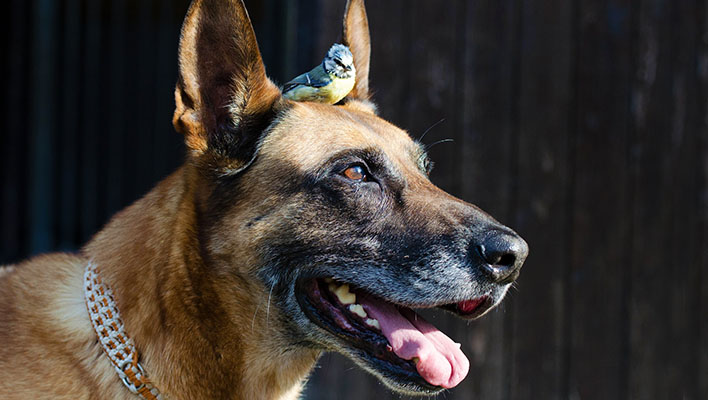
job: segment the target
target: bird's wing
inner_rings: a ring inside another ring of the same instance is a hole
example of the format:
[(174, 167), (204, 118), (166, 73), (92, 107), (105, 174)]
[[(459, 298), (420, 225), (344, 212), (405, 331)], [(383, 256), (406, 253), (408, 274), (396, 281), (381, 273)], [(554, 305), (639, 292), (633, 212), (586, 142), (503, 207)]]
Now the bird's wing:
[(313, 71), (311, 71), (300, 75), (296, 77), (284, 85), (283, 92), (287, 92), (300, 85), (312, 87), (316, 88), (325, 86), (331, 83), (331, 78), (326, 74), (313, 74)]

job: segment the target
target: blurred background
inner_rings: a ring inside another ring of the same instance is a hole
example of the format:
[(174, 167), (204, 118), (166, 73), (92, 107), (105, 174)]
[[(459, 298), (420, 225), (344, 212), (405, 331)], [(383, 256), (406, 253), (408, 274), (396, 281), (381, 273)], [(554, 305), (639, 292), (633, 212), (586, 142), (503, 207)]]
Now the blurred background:
[[(467, 323), (440, 314), (432, 321), (460, 343), (472, 363), (470, 375), (459, 387), (439, 397), (448, 399), (708, 399), (708, 255), (706, 214), (708, 171), (708, 4), (695, 0), (445, 0), (370, 0), (367, 4), (373, 45), (371, 83), (381, 115), (417, 137), (434, 125), (423, 142), (454, 139), (430, 149), (436, 167), (431, 179), (444, 189), (484, 209), (519, 232), (530, 243), (531, 253), (518, 281), (501, 306), (480, 321)], [(0, 263), (13, 262), (39, 252), (76, 250), (115, 212), (134, 201), (180, 164), (186, 150), (171, 125), (179, 30), (188, 0), (5, 0), (0, 28), (0, 130)], [(247, 0), (269, 75), (281, 84), (319, 63), (330, 44), (339, 40), (345, 0)], [(324, 355), (303, 396), (307, 399), (400, 399), (340, 355)]]

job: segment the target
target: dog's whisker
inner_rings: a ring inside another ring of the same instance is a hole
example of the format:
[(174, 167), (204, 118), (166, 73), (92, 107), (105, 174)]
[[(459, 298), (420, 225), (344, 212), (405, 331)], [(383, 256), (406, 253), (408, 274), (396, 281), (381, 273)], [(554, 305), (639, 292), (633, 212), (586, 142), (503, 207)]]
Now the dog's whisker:
[(272, 292), (275, 285), (275, 283), (274, 281), (271, 285), (267, 302), (266, 317), (266, 327), (268, 327), (269, 321), (269, 313), (272, 295)]
[(446, 139), (439, 140), (428, 145), (425, 145), (425, 150), (427, 151), (434, 146), (438, 144), (450, 142), (454, 142), (454, 139), (450, 138), (446, 138)]
[(438, 125), (445, 121), (445, 118), (443, 118), (433, 124), (428, 128), (424, 131), (424, 133), (416, 140), (420, 143), (427, 134), (429, 132)]

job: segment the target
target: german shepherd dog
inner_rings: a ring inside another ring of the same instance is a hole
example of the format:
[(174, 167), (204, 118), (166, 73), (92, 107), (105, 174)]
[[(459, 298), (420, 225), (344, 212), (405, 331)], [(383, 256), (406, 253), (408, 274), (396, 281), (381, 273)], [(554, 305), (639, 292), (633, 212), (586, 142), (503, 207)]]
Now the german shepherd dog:
[(355, 88), (342, 103), (331, 105), (284, 100), (278, 87), (267, 78), (250, 20), (241, 0), (193, 0), (181, 32), (174, 126), (185, 138), (188, 151), (185, 164), (137, 202), (117, 214), (78, 254), (48, 254), (0, 271), (0, 399), (136, 399), (116, 368), (102, 330), (96, 327), (93, 307), (87, 307), (86, 271), (94, 267), (121, 316), (117, 323), (134, 346), (131, 362), (139, 362), (143, 379), (153, 390), (142, 398), (195, 399), (295, 399), (322, 351), (341, 352), (397, 392), (428, 395), (454, 386), (464, 378), (470, 365), (457, 344), (417, 315), (412, 308), (441, 308), (467, 319), (478, 318), (500, 302), (519, 272), (529, 249), (519, 236), (476, 207), (443, 192), (428, 180), (430, 165), (422, 146), (400, 129), (376, 116), (368, 85), (370, 42), (364, 0), (350, 0), (345, 12), (343, 41), (351, 48), (357, 72)]

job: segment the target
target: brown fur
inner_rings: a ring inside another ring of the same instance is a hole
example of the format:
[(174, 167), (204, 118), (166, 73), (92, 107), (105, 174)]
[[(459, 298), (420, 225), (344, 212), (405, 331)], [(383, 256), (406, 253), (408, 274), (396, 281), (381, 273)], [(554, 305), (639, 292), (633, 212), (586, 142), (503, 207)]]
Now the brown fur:
[(350, 96), (362, 99), (369, 99), (369, 85), (370, 47), (370, 42), (368, 20), (365, 8), (361, 2), (357, 1), (348, 2), (345, 12), (345, 17), (343, 35), (344, 44), (350, 48), (356, 62), (355, 64), (357, 68), (356, 75), (356, 82)]
[(424, 153), (403, 131), (376, 116), (368, 100), (369, 38), (363, 0), (351, 0), (345, 19), (345, 40), (352, 48), (357, 68), (357, 87), (342, 106), (286, 102), (266, 75), (246, 11), (240, 0), (194, 0), (182, 28), (174, 126), (184, 137), (190, 153), (185, 165), (155, 187), (149, 194), (119, 213), (77, 254), (44, 255), (0, 271), (0, 399), (50, 398), (65, 399), (89, 398), (128, 399), (136, 398), (125, 389), (101, 349), (87, 315), (81, 284), (85, 266), (90, 260), (99, 266), (104, 280), (112, 287), (127, 331), (137, 345), (143, 367), (158, 389), (172, 399), (293, 399), (298, 397), (305, 379), (323, 348), (294, 341), (285, 307), (276, 306), (276, 295), (263, 279), (268, 249), (293, 236), (317, 241), (329, 236), (328, 227), (348, 223), (319, 213), (308, 194), (293, 187), (345, 149), (375, 149), (386, 155), (408, 213), (427, 217), (406, 222), (419, 224), (421, 230), (441, 232), (474, 215), (486, 224), (496, 223), (478, 210), (432, 186), (417, 161)]

